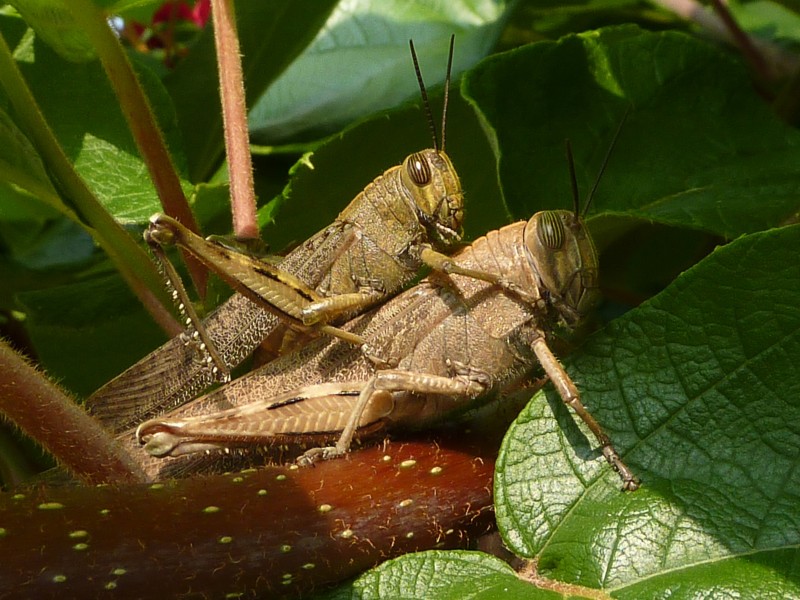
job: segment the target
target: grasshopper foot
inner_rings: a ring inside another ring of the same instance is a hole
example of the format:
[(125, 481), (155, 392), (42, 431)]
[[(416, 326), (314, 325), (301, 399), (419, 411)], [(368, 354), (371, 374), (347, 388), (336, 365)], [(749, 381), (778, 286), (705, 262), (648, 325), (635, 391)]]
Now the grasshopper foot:
[(378, 369), (388, 369), (393, 368), (396, 366), (382, 357), (379, 352), (368, 343), (364, 343), (361, 347), (362, 354)]
[(321, 460), (326, 460), (342, 456), (345, 452), (340, 450), (334, 446), (329, 446), (310, 449), (301, 455), (296, 461), (299, 466), (309, 466)]
[(613, 447), (607, 445), (602, 448), (603, 455), (611, 466), (613, 470), (617, 473), (622, 481), (622, 491), (636, 491), (640, 486), (640, 482), (633, 473), (622, 460)]
[(476, 384), (484, 388), (490, 387), (492, 382), (490, 374), (479, 368), (464, 363), (460, 361), (452, 360), (448, 358), (445, 362), (447, 366), (456, 377), (469, 384)]

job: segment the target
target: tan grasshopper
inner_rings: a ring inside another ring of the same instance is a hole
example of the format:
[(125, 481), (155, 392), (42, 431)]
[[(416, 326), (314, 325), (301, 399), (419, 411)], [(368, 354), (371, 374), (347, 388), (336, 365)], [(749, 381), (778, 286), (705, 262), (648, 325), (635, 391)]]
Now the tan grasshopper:
[(563, 399), (586, 424), (600, 444), (603, 455), (622, 480), (624, 490), (636, 490), (639, 484), (601, 428), (582, 403), (576, 387), (547, 345), (547, 336), (557, 324), (575, 326), (587, 313), (598, 298), (598, 258), (591, 238), (579, 214), (577, 199), (575, 212), (559, 210), (536, 213), (529, 221), (514, 223), (480, 238), (452, 258), (463, 269), (493, 274), (502, 286), (468, 276), (434, 273), (417, 286), (345, 325), (343, 329), (364, 339), (387, 363), (378, 369), (358, 348), (340, 340), (321, 339), (281, 358), (252, 373), (173, 412), (140, 425), (135, 436), (152, 456), (178, 456), (222, 448), (295, 442), (318, 438), (337, 439), (336, 445), (313, 448), (301, 456), (301, 463), (336, 457), (347, 452), (355, 434), (391, 426), (417, 427), (445, 418), (521, 384), (538, 361)]
[[(156, 216), (146, 234), (153, 243), (179, 243), (229, 280), (244, 295), (236, 294), (201, 323), (195, 315), (190, 317), (193, 342), (184, 335), (174, 338), (95, 392), (86, 403), (91, 412), (113, 431), (121, 431), (169, 408), (181, 405), (216, 381), (225, 379), (229, 369), (239, 364), (268, 336), (283, 338), (285, 318), (297, 328), (332, 333), (360, 343), (359, 339), (326, 324), (331, 320), (349, 318), (400, 290), (414, 278), (424, 263), (438, 269), (449, 264), (439, 250), (447, 250), (460, 240), (464, 203), (460, 181), (445, 150), (445, 126), (453, 44), (451, 37), (442, 122), (442, 142), (439, 146), (413, 44), (411, 51), (435, 147), (414, 153), (369, 184), (331, 224), (295, 249), (275, 267), (194, 236), (168, 217)], [(184, 293), (177, 299), (188, 310), (192, 307)]]

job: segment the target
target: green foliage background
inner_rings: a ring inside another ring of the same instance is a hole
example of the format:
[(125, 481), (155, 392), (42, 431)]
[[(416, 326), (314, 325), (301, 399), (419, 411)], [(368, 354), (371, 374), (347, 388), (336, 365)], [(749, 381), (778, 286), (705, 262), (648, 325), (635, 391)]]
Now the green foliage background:
[[(668, 16), (634, 2), (599, 2), (497, 4), (492, 21), (469, 26), (470, 1), (447, 13), (457, 35), (495, 36), (497, 50), (484, 61), (478, 43), (463, 61), (470, 67), (452, 91), (446, 147), (461, 175), (467, 199), (467, 233), (471, 239), (512, 220), (529, 218), (535, 211), (572, 205), (562, 143), (569, 137), (574, 148), (579, 186), (585, 198), (623, 114), (628, 116), (587, 216), (600, 248), (606, 298), (591, 336), (564, 361), (589, 406), (644, 484), (635, 494), (619, 494), (617, 480), (593, 450), (593, 442), (551, 391), (536, 395), (507, 434), (498, 465), (495, 490), (498, 522), (508, 547), (521, 557), (537, 558), (540, 575), (574, 586), (559, 591), (565, 595), (607, 594), (623, 598), (800, 597), (800, 277), (798, 211), (800, 204), (800, 135), (777, 118), (737, 53), (699, 38)], [(79, 396), (87, 394), (161, 342), (161, 335), (76, 219), (63, 216), (57, 192), (4, 97), (0, 95), (0, 306), (6, 316), (23, 314), (20, 336), (48, 371)], [(255, 163), (265, 240), (277, 250), (322, 228), (370, 180), (414, 150), (431, 145), (417, 102), (375, 115), (366, 114), (385, 107), (377, 103), (341, 132), (336, 122), (314, 124), (331, 137), (311, 142), (301, 137), (263, 148)], [(110, 212), (136, 237), (159, 204), (99, 63), (41, 42), (11, 10), (0, 13), (0, 27), (49, 123), (77, 169)], [(207, 233), (227, 231), (220, 121), (209, 36), (204, 33), (188, 59), (169, 75), (156, 74), (144, 60), (136, 66), (167, 136), (178, 169)], [(550, 597), (556, 592), (532, 587), (497, 559), (474, 552), (429, 552), (389, 561), (336, 593), (335, 597), (447, 598)], [(257, 10), (244, 2), (240, 28), (250, 101), (255, 101), (316, 34), (335, 4), (285, 1)], [(416, 38), (442, 26), (434, 2), (396, 28)], [(332, 77), (329, 93), (352, 98), (361, 91), (357, 78)], [(346, 63), (353, 72), (372, 59), (368, 42), (357, 52), (348, 46)], [(112, 4), (112, 13), (139, 16), (158, 2)], [(750, 4), (741, 8), (745, 24), (763, 32), (765, 15)], [(785, 17), (777, 31), (783, 44), (796, 42), (796, 31)], [(443, 65), (422, 61), (428, 81), (443, 76)], [(386, 77), (414, 77), (408, 60)], [(372, 23), (366, 1), (353, 27)], [(313, 152), (294, 164), (298, 151)], [(17, 443), (4, 432), (5, 446)], [(635, 21), (637, 25), (596, 26)]]

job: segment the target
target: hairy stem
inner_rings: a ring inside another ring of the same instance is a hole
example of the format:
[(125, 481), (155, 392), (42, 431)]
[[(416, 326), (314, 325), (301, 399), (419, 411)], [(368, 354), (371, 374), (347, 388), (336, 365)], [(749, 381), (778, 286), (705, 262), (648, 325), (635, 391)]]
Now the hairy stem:
[(144, 481), (144, 474), (95, 420), (88, 415), (54, 384), (47, 379), (4, 341), (0, 339), (0, 411), (22, 430), (52, 454), (72, 473), (88, 483), (100, 483), (104, 482), (125, 483)]
[(233, 232), (237, 239), (251, 239), (259, 237), (256, 215), (256, 206), (246, 112), (245, 94), (240, 51), (237, 33), (234, 9), (232, 0), (212, 0), (212, 13), (218, 69), (220, 78), (220, 92), (223, 117), (224, 135), (230, 183), (231, 205), (233, 220)]
[[(160, 129), (157, 124), (150, 104), (119, 41), (108, 24), (106, 15), (89, 0), (72, 0), (69, 4), (74, 18), (92, 42), (119, 102), (122, 111), (149, 172), (165, 212), (178, 220), (195, 233), (199, 233), (199, 229), (184, 194), (175, 168)], [(184, 258), (196, 288), (202, 297), (205, 293), (208, 272), (206, 268), (197, 260), (185, 254)]]

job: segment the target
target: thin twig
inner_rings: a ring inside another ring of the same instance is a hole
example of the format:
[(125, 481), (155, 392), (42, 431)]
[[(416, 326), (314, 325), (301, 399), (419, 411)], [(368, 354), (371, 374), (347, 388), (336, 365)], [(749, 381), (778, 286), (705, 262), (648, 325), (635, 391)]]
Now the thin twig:
[(212, 0), (212, 17), (220, 83), (220, 90), (225, 142), (229, 176), (234, 235), (238, 239), (253, 239), (259, 237), (256, 215), (256, 204), (247, 124), (245, 94), (239, 44), (232, 0)]
[[(69, 4), (74, 18), (90, 39), (108, 77), (138, 148), (146, 165), (165, 212), (178, 220), (192, 231), (199, 234), (199, 229), (181, 187), (178, 175), (160, 129), (157, 124), (150, 104), (140, 85), (124, 50), (108, 23), (107, 16), (89, 0), (72, 0)], [(206, 267), (192, 257), (184, 254), (184, 259), (199, 295), (204, 298), (208, 274)]]
[[(652, 0), (653, 3), (677, 15), (682, 18), (696, 23), (714, 38), (733, 45), (739, 45), (732, 31), (722, 18), (694, 0)], [(800, 57), (768, 41), (748, 35), (742, 32), (748, 39), (747, 43), (762, 59), (767, 66), (766, 71), (768, 80), (773, 81), (790, 77), (800, 70)]]
[(130, 458), (114, 441), (103, 428), (59, 388), (47, 379), (0, 338), (0, 410), (17, 426), (59, 460), (63, 466), (88, 483), (132, 483), (145, 481), (144, 474)]

